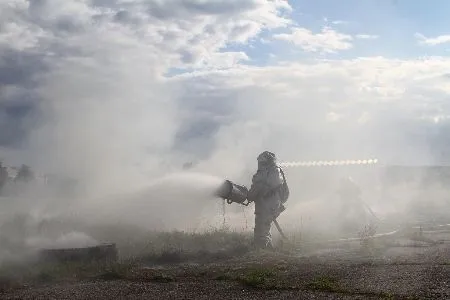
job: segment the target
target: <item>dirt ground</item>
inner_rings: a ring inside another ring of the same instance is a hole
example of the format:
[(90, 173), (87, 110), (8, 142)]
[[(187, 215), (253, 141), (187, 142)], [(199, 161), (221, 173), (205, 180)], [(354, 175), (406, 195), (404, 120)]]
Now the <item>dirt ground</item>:
[(450, 245), (444, 242), (438, 245), (428, 246), (421, 244), (385, 248), (375, 254), (369, 254), (357, 248), (341, 249), (335, 247), (310, 254), (302, 254), (275, 252), (247, 252), (234, 258), (226, 257), (212, 261), (186, 261), (174, 263), (156, 264), (151, 262), (127, 265), (121, 269), (102, 270), (85, 276), (63, 274), (55, 277), (40, 275), (39, 280), (16, 282), (4, 278), (0, 280), (0, 299), (7, 299), (450, 299)]

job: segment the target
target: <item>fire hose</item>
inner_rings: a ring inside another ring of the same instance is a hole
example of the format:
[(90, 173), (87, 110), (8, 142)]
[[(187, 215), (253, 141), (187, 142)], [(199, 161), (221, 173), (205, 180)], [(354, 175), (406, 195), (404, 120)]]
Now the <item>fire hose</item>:
[(275, 225), (278, 231), (283, 239), (288, 240), (287, 236), (283, 233), (282, 229), (279, 224), (277, 220), (275, 219), (274, 218), (273, 222)]

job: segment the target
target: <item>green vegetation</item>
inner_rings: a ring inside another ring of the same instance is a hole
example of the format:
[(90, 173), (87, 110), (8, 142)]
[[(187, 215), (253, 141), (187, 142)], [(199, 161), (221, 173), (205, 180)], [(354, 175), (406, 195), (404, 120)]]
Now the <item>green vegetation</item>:
[[(116, 263), (103, 263), (97, 262), (85, 263), (75, 262), (57, 263), (43, 262), (36, 259), (13, 263), (3, 262), (0, 266), (0, 289), (6, 289), (15, 284), (20, 285), (24, 283), (31, 284), (41, 284), (79, 281), (92, 279), (101, 280), (127, 280), (133, 278), (133, 269), (139, 265), (168, 264), (175, 264), (189, 261), (212, 262), (241, 256), (250, 251), (251, 235), (219, 229), (214, 229), (201, 233), (176, 231), (170, 232), (146, 232), (135, 228), (123, 226), (112, 227), (81, 228), (77, 229), (86, 233), (101, 241), (115, 241), (119, 251), (120, 261)], [(154, 274), (144, 279), (156, 282), (172, 282), (174, 277), (164, 274)]]
[(267, 287), (271, 278), (272, 280), (276, 275), (273, 270), (264, 268), (259, 268), (257, 269), (252, 269), (247, 271), (242, 275), (238, 277), (238, 280), (245, 285), (251, 287)]
[(141, 259), (156, 263), (178, 263), (188, 259), (210, 258), (212, 259), (229, 258), (228, 253), (235, 255), (239, 255), (248, 251), (251, 244), (252, 236), (250, 233), (235, 232), (227, 229), (212, 228), (209, 230), (201, 232), (187, 232), (183, 231), (161, 232), (145, 231), (139, 228), (123, 226), (97, 226), (95, 227), (85, 228), (82, 231), (101, 241), (114, 241), (118, 247), (121, 258), (132, 259)]
[(175, 281), (174, 277), (171, 276), (166, 274), (155, 274), (151, 279), (151, 281), (165, 283), (171, 282)]
[[(202, 280), (206, 282), (211, 280), (224, 281), (219, 283), (246, 289), (273, 290), (291, 290), (300, 293), (304, 291), (321, 293), (330, 293), (376, 297), (384, 299), (397, 299), (398, 295), (368, 291), (357, 290), (343, 278), (325, 276), (323, 271), (311, 272), (307, 269), (303, 270), (304, 266), (308, 267), (316, 260), (312, 258), (304, 259), (269, 251), (257, 251), (250, 253), (252, 237), (251, 233), (234, 232), (227, 229), (219, 229), (213, 228), (205, 232), (185, 232), (181, 231), (165, 232), (148, 232), (134, 227), (122, 226), (82, 227), (81, 225), (74, 229), (86, 233), (98, 241), (115, 242), (119, 251), (120, 261), (116, 263), (45, 263), (34, 261), (4, 264), (0, 266), (0, 292), (10, 290), (24, 285), (31, 286), (43, 284), (56, 285), (60, 283), (67, 283), (93, 280), (98, 281), (119, 281), (149, 282), (160, 284), (170, 284), (178, 280), (177, 284), (181, 282)], [(299, 246), (306, 242), (307, 234), (300, 232), (280, 249), (298, 254)], [(372, 238), (374, 233), (373, 228), (367, 228), (361, 232), (363, 248), (373, 249)], [(186, 262), (198, 262), (202, 267), (190, 267), (182, 264)], [(161, 268), (160, 264), (181, 264), (177, 267)], [(43, 226), (61, 227), (65, 224), (52, 224), (48, 223)], [(294, 261), (302, 262), (300, 266), (292, 265)], [(313, 246), (302, 246), (304, 250)]]
[(313, 281), (306, 285), (307, 288), (312, 290), (330, 292), (335, 292), (339, 293), (344, 291), (343, 290), (338, 284), (336, 280), (332, 278), (328, 277), (323, 276), (325, 277), (319, 277), (314, 279)]

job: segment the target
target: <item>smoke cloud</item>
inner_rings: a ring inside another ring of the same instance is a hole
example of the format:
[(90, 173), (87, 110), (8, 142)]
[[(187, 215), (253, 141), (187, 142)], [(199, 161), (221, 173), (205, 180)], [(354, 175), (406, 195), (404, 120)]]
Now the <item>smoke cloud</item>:
[[(446, 164), (448, 147), (444, 139), (448, 127), (446, 78), (450, 60), (442, 58), (400, 60), (379, 57), (327, 60), (314, 56), (303, 61), (287, 61), (279, 57), (272, 63), (253, 64), (246, 51), (245, 44), (267, 39), (278, 45), (270, 36), (276, 31), (295, 27), (290, 16), (292, 9), (286, 1), (253, 0), (201, 2), (195, 1), (70, 1), (64, 2), (48, 0), (34, 1), (17, 0), (0, 3), (0, 123), (4, 129), (0, 135), (3, 161), (10, 164), (26, 163), (43, 172), (62, 174), (78, 180), (81, 196), (77, 197), (30, 193), (13, 203), (1, 198), (1, 205), (9, 212), (34, 214), (42, 218), (72, 218), (92, 223), (129, 223), (153, 230), (196, 229), (214, 225), (221, 221), (222, 202), (209, 195), (225, 179), (248, 186), (256, 166), (256, 156), (265, 149), (275, 152), (281, 161), (368, 159), (375, 157), (383, 164)], [(332, 216), (336, 181), (328, 179), (326, 170), (314, 176), (299, 169), (288, 169), (286, 173), (292, 192), (286, 212), (280, 218), (280, 222), (293, 230), (311, 223), (327, 231), (340, 216)], [(379, 177), (359, 177), (370, 203), (381, 212), (404, 210), (411, 201), (399, 200), (393, 206), (379, 190)], [(227, 206), (227, 221), (235, 228), (243, 228), (243, 221), (251, 231), (253, 219), (252, 207)], [(394, 198), (409, 199), (416, 195), (411, 184), (392, 191)], [(194, 162), (190, 172), (180, 172), (185, 162)], [(334, 46), (328, 43), (321, 45), (317, 39), (309, 41), (317, 48)], [(334, 173), (337, 177), (355, 173), (343, 170)], [(233, 45), (242, 46), (243, 51), (234, 51)], [(429, 197), (438, 192), (430, 186)], [(313, 187), (323, 192), (315, 194)]]

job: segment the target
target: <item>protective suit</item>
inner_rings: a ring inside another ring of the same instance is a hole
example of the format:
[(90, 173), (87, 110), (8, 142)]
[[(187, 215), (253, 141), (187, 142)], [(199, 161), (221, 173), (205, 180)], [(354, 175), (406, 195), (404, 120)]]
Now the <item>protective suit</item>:
[(254, 239), (255, 246), (259, 248), (272, 248), (272, 241), (270, 231), (272, 221), (277, 218), (284, 208), (280, 194), (280, 189), (283, 183), (283, 177), (280, 169), (277, 165), (275, 156), (272, 152), (265, 151), (259, 155), (257, 159), (258, 163), (258, 171), (253, 175), (251, 187), (248, 194), (248, 200), (255, 203), (255, 216)]

